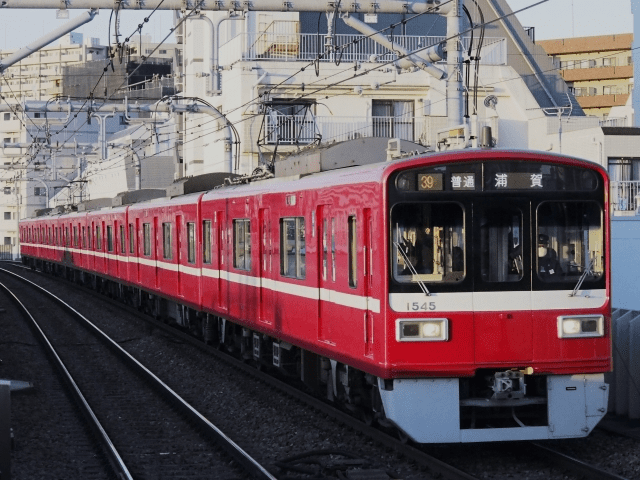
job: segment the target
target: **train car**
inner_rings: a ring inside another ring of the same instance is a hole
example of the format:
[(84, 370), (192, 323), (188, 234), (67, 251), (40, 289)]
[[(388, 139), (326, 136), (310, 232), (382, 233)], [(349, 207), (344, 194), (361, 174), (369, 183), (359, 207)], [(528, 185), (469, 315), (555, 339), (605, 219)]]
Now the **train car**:
[[(258, 364), (272, 364), (368, 420), (399, 429), (400, 434), (420, 443), (497, 441), (580, 437), (588, 434), (607, 411), (608, 388), (603, 375), (611, 369), (608, 175), (600, 165), (569, 157), (532, 152), (489, 150), (467, 150), (429, 155), (311, 174), (297, 179), (278, 178), (218, 188), (205, 193), (134, 205), (116, 216), (103, 211), (88, 214), (87, 224), (102, 215), (102, 232), (120, 222), (130, 246), (128, 271), (78, 266), (83, 275), (98, 276), (139, 307), (178, 324)], [(28, 232), (52, 223), (46, 219), (28, 219), (20, 223), (24, 262), (40, 266), (53, 260), (38, 256), (37, 238)]]

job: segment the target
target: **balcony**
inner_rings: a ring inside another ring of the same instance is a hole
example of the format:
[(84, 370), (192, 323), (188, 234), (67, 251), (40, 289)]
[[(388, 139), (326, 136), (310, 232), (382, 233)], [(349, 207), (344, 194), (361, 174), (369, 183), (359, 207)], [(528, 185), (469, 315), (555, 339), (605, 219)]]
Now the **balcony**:
[[(222, 46), (220, 50), (220, 65), (228, 65), (243, 61), (255, 61), (260, 60), (293, 62), (298, 61), (310, 62), (316, 59), (319, 52), (324, 52), (326, 35), (287, 33), (262, 33), (246, 33), (238, 35)], [(321, 62), (332, 62), (338, 60), (342, 62), (366, 62), (385, 63), (395, 60), (395, 55), (369, 38), (359, 35), (342, 35), (334, 35), (334, 45), (350, 45), (337, 55), (333, 54), (320, 59)], [(480, 54), (482, 65), (505, 65), (507, 61), (506, 39), (502, 38), (485, 38), (483, 47)], [(393, 36), (393, 41), (411, 51), (443, 42), (446, 37), (424, 36)], [(463, 41), (464, 49), (468, 48), (470, 38), (466, 37)]]
[[(321, 144), (337, 142), (366, 137), (377, 137), (398, 138), (433, 147), (437, 144), (437, 131), (447, 127), (448, 121), (447, 117), (387, 117), (383, 116), (369, 117), (354, 117), (322, 116), (314, 117), (309, 114), (305, 116), (300, 115), (296, 116), (276, 115), (265, 118), (264, 128), (260, 140), (263, 145), (277, 145), (281, 146), (294, 145), (307, 145), (317, 142)], [(496, 120), (489, 119), (480, 123), (479, 129), (486, 125), (491, 127), (494, 138), (498, 139), (498, 124)]]
[(610, 199), (614, 216), (615, 215), (640, 215), (640, 181), (612, 181), (610, 184), (610, 189), (611, 195)]
[(562, 77), (566, 82), (587, 81), (595, 81), (617, 79), (629, 79), (634, 77), (634, 66), (625, 65), (623, 66), (611, 66), (591, 68), (569, 69), (561, 70)]

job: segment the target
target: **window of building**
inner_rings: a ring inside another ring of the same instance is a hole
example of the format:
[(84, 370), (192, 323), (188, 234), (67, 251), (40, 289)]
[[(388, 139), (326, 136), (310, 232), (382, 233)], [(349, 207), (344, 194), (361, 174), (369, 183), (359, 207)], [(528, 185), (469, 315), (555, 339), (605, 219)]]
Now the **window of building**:
[(146, 256), (150, 256), (151, 254), (151, 247), (150, 243), (151, 239), (151, 235), (150, 224), (148, 223), (144, 223), (143, 226), (143, 233), (144, 255)]
[(3, 191), (5, 195), (9, 195), (13, 192), (11, 192), (11, 187), (5, 187), (4, 186)]
[(9, 121), (10, 119), (11, 114), (9, 113), (4, 113), (4, 119), (5, 121)]
[(280, 261), (281, 267), (281, 275), (290, 278), (304, 279), (306, 275), (306, 254), (305, 231), (305, 221), (304, 217), (295, 217), (291, 218), (280, 218), (280, 244), (281, 257)]
[(238, 219), (233, 221), (234, 245), (234, 267), (243, 270), (251, 271), (251, 246), (250, 223), (250, 219)]
[(11, 220), (11, 212), (4, 212), (4, 220)]
[(207, 264), (211, 263), (212, 256), (211, 252), (212, 250), (211, 233), (211, 220), (204, 220), (203, 223), (202, 237), (203, 253), (203, 263)]
[(373, 136), (380, 137), (399, 138), (412, 141), (414, 140), (414, 101), (374, 100), (372, 102), (372, 108)]
[(113, 250), (113, 228), (110, 224), (106, 227), (107, 245), (107, 251), (112, 252)]
[(168, 259), (172, 259), (172, 240), (171, 223), (163, 223), (163, 258)]
[(187, 259), (188, 263), (192, 263), (192, 264), (196, 262), (196, 256), (195, 251), (196, 253), (195, 237), (196, 233), (195, 232), (195, 223), (191, 223), (187, 222), (187, 234), (188, 246)]
[(354, 289), (357, 285), (357, 222), (355, 216), (348, 216), (348, 232), (349, 274), (349, 286)]
[(10, 245), (12, 244), (11, 237), (4, 237), (4, 245)]
[(161, 55), (166, 54), (167, 54), (167, 50), (161, 50), (163, 49), (159, 50), (159, 52)]
[(617, 64), (617, 59), (614, 57), (606, 57), (604, 58), (603, 59), (603, 66), (616, 66)]
[(34, 187), (34, 195), (37, 196), (46, 196), (46, 188), (42, 187)]

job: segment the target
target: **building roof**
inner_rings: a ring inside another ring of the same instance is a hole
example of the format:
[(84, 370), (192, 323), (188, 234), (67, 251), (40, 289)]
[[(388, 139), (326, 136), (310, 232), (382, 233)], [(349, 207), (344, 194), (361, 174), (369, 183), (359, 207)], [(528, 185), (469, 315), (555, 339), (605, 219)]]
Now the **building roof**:
[(542, 47), (550, 55), (573, 54), (595, 52), (614, 51), (631, 50), (633, 41), (633, 33), (625, 34), (598, 36), (580, 37), (537, 41), (536, 43)]

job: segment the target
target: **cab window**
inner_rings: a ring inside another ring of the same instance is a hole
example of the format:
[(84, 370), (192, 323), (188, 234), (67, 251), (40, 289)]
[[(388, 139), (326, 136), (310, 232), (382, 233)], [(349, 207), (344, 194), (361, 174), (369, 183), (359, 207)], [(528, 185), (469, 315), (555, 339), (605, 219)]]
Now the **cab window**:
[(602, 215), (602, 210), (596, 202), (561, 202), (550, 201), (539, 204), (537, 211), (537, 224), (536, 237), (537, 241), (536, 266), (538, 278), (545, 282), (572, 281), (577, 281), (584, 276), (584, 281), (594, 281), (600, 279), (604, 273), (604, 236)]
[(464, 278), (465, 269), (464, 211), (462, 205), (451, 202), (431, 202), (422, 204), (399, 204), (394, 206), (391, 213), (392, 235), (392, 268), (393, 278), (399, 283), (426, 282), (458, 282)]

